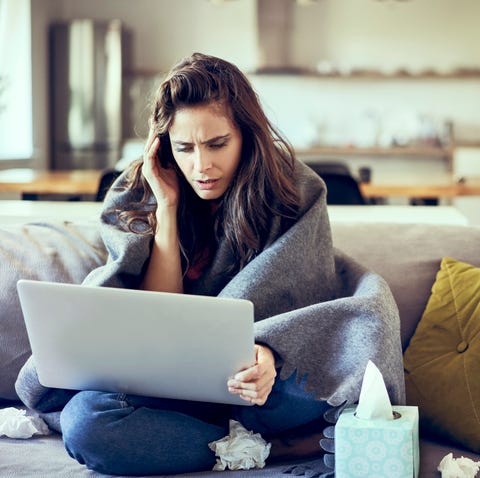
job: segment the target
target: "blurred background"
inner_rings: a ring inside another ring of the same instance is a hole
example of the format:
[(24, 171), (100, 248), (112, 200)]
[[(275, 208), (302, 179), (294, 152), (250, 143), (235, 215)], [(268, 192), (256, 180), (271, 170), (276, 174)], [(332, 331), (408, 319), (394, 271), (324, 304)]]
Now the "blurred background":
[(480, 1), (471, 0), (81, 0), (0, 0), (0, 169), (24, 167), (36, 169), (104, 169), (137, 156), (142, 151), (153, 92), (171, 65), (194, 50), (220, 56), (235, 63), (248, 74), (272, 122), (287, 136), (301, 158), (309, 161), (340, 160), (348, 165), (359, 179), (363, 170), (372, 182), (386, 184), (402, 179), (406, 182), (445, 182), (447, 177), (462, 181), (480, 176)]

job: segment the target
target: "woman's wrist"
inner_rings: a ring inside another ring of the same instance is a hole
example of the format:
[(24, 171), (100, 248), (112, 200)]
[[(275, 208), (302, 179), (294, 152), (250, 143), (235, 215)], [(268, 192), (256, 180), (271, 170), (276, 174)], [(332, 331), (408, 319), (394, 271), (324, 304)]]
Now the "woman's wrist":
[(180, 247), (178, 235), (176, 208), (170, 209), (157, 209), (156, 216), (157, 223), (154, 235), (154, 241), (149, 260), (148, 267), (142, 285), (143, 289), (167, 292), (175, 292), (179, 293), (183, 292), (183, 286), (180, 253)]
[(156, 224), (155, 235), (165, 233), (169, 235), (174, 234), (176, 238), (177, 234), (177, 207), (158, 207), (155, 215), (156, 219)]

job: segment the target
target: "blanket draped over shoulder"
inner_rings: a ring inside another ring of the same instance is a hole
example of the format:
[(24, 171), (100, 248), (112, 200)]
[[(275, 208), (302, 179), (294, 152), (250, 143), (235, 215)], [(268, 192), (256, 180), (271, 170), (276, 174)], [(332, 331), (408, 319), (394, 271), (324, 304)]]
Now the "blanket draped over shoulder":
[[(233, 258), (226, 244), (221, 241), (211, 263), (197, 283), (192, 293), (249, 299), (255, 305), (255, 338), (258, 343), (266, 344), (274, 350), (279, 358), (280, 377), (284, 379), (296, 372), (298, 379), (307, 376), (307, 389), (315, 392), (315, 397), (335, 407), (358, 400), (362, 379), (368, 360), (372, 360), (382, 372), (392, 403), (404, 404), (404, 381), (398, 310), (388, 286), (382, 278), (333, 247), (327, 210), (325, 185), (316, 174), (298, 161), (295, 176), (301, 197), (299, 219), (285, 231), (274, 221), (271, 234), (266, 246), (252, 261), (232, 277), (225, 273)], [(125, 179), (122, 174), (106, 197), (101, 222), (101, 234), (109, 255), (107, 263), (91, 272), (85, 280), (84, 284), (131, 288), (138, 287), (151, 249), (152, 235), (127, 232), (118, 226), (117, 211), (123, 210), (139, 193), (121, 187)], [(36, 380), (33, 367), (27, 363), (17, 382), (18, 394), (32, 408), (52, 408), (61, 404), (62, 398), (50, 390), (43, 389)]]
[[(370, 358), (382, 371), (393, 403), (400, 403), (404, 401), (403, 368), (397, 307), (387, 285), (380, 276), (366, 269), (333, 247), (326, 205), (326, 189), (319, 177), (299, 161), (296, 165), (296, 179), (301, 195), (300, 215), (296, 223), (283, 233), (279, 233), (280, 227), (274, 224), (267, 246), (260, 254), (232, 278), (225, 275), (233, 258), (222, 241), (211, 264), (197, 284), (194, 293), (248, 299), (255, 305), (255, 334), (257, 342), (266, 344), (276, 351), (281, 360), (281, 377), (286, 378), (296, 370), (298, 378), (307, 375), (308, 389), (315, 391), (317, 398), (328, 402), (334, 406), (357, 400), (366, 364)], [(133, 192), (121, 189), (121, 180), (107, 197), (103, 215), (102, 236), (110, 256), (107, 264), (95, 270), (85, 279), (85, 283), (117, 287), (137, 287), (150, 251), (152, 236), (125, 232), (117, 228), (116, 210), (122, 210), (132, 199)]]

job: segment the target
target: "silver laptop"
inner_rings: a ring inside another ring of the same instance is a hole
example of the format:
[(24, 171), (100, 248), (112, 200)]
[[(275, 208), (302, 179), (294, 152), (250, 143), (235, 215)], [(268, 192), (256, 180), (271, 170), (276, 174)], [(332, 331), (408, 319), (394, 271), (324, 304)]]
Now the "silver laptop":
[(254, 364), (253, 304), (246, 300), (77, 285), (27, 280), (20, 280), (17, 286), (33, 357), (41, 384), (48, 387), (78, 390), (101, 390), (148, 396), (247, 405), (245, 401), (227, 391), (227, 380), (237, 372)]

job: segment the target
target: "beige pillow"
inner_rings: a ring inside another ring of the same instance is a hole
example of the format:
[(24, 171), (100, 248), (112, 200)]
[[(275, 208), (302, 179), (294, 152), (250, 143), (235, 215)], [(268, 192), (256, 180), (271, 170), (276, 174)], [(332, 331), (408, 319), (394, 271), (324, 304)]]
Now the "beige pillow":
[(446, 256), (442, 261), (428, 302), (422, 317), (404, 354), (407, 401), (408, 405), (418, 405), (420, 413), (420, 421), (423, 431), (447, 438), (475, 452), (480, 453), (480, 269)]
[(96, 222), (79, 224), (65, 222), (13, 224), (0, 227), (0, 400), (18, 400), (14, 385), (19, 371), (31, 353), (30, 347), (16, 288), (18, 279), (30, 279), (59, 282), (80, 283), (91, 270), (104, 264), (106, 259), (106, 251), (99, 235)]

